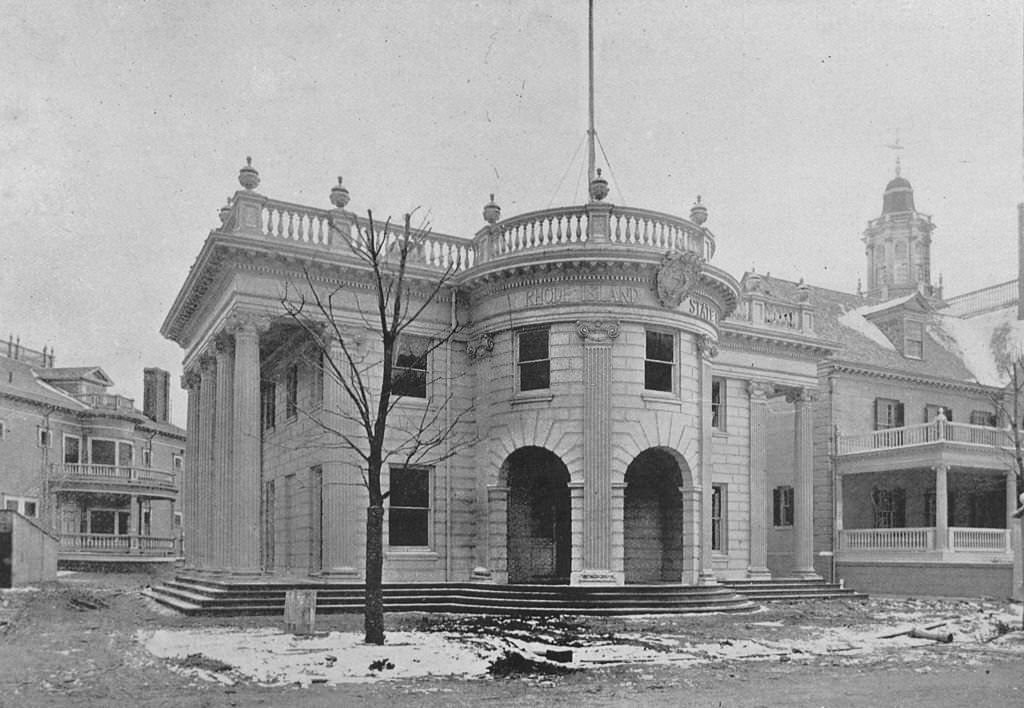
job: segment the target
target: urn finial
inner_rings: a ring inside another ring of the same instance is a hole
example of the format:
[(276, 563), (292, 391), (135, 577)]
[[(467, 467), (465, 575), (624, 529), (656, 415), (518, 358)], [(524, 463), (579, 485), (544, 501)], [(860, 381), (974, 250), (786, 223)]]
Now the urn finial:
[(495, 201), (495, 196), (492, 192), (489, 202), (484, 205), (482, 213), (484, 221), (492, 225), (496, 223), (500, 218), (501, 212), (501, 208)]
[(601, 168), (597, 168), (596, 175), (590, 184), (590, 195), (593, 200), (600, 201), (606, 197), (609, 191), (608, 182), (605, 178), (602, 177), (602, 172)]
[(246, 156), (246, 165), (240, 169), (238, 179), (240, 184), (247, 190), (251, 191), (255, 189), (259, 186), (260, 182), (259, 172), (252, 166), (252, 160), (251, 156)]
[(343, 180), (342, 176), (338, 176), (338, 181), (336, 185), (332, 187), (330, 195), (330, 200), (333, 205), (340, 209), (344, 209), (350, 200), (350, 195), (348, 190), (343, 184)]
[(232, 201), (230, 195), (227, 199), (226, 204), (222, 206), (219, 210), (219, 217), (222, 225), (227, 223), (228, 219), (230, 216), (232, 208)]
[(708, 215), (708, 211), (706, 207), (702, 202), (702, 197), (698, 195), (695, 203), (690, 210), (690, 220), (699, 226), (701, 226), (706, 222)]

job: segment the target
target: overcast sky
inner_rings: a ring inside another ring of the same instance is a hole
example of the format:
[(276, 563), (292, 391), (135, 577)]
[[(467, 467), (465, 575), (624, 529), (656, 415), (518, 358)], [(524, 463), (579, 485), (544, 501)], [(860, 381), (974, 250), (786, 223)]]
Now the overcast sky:
[[(587, 12), (585, 0), (252, 2), (0, 2), (0, 336), (16, 335), (30, 348), (55, 347), (59, 366), (98, 364), (116, 381), (116, 391), (141, 400), (142, 367), (159, 365), (174, 373), (174, 420), (184, 424), (184, 398), (177, 385), (182, 351), (157, 331), (227, 196), (238, 189), (237, 170), (251, 154), (267, 196), (327, 208), (330, 187), (341, 174), (353, 197), (348, 209), (396, 216), (417, 206), (429, 211), (435, 231), (469, 237), (483, 223), (479, 210), (493, 191), (505, 214), (582, 202), (587, 86)], [(1016, 204), (1021, 198), (1021, 10), (1018, 2), (794, 0), (596, 2), (596, 123), (613, 189), (608, 201), (686, 215), (697, 193), (703, 196), (718, 243), (716, 263), (739, 277), (749, 268), (851, 291), (865, 270), (861, 231), (881, 210), (882, 190), (893, 174), (898, 138), (904, 174), (914, 185), (917, 208), (934, 217), (933, 274), (943, 273), (947, 296), (1016, 277)]]

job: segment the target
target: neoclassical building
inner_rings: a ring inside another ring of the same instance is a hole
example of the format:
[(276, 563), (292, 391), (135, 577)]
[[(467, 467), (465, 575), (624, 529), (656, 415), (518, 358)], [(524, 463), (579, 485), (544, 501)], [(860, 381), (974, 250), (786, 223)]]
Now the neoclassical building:
[[(450, 270), (454, 276), (400, 340), (394, 367), (401, 377), (392, 412), (393, 437), (424, 422), (451, 432), (433, 455), (411, 464), (395, 458), (386, 466), (385, 581), (595, 584), (712, 584), (721, 579), (849, 578), (869, 591), (923, 565), (950, 579), (965, 567), (987, 568), (984, 592), (1010, 592), (1010, 530), (1002, 514), (1015, 496), (990, 401), (1002, 383), (977, 377), (957, 339), (971, 326), (967, 310), (954, 315), (930, 279), (931, 218), (915, 211), (910, 183), (898, 175), (885, 189), (882, 214), (867, 227), (868, 292), (840, 293), (750, 272), (738, 280), (713, 264), (718, 244), (699, 197), (685, 217), (608, 203), (606, 183), (597, 174), (588, 203), (504, 217), (492, 196), (474, 237), (427, 235), (410, 268), (414, 299)], [(186, 558), (190, 570), (361, 582), (367, 500), (360, 457), (338, 444), (339, 434), (356, 435), (349, 396), (287, 309), (312, 291), (333, 297), (332, 317), (347, 348), (370, 366), (380, 361), (380, 335), (372, 328), (371, 276), (351, 248), (367, 236), (368, 220), (349, 208), (349, 191), (338, 180), (326, 209), (267, 198), (251, 161), (238, 175), (242, 186), (223, 208), (160, 331), (183, 347), (189, 428), (183, 489)], [(943, 490), (962, 486), (973, 513), (951, 514)], [(325, 356), (342, 361), (336, 340)], [(950, 535), (959, 522), (973, 532)], [(911, 425), (915, 405), (923, 420)]]

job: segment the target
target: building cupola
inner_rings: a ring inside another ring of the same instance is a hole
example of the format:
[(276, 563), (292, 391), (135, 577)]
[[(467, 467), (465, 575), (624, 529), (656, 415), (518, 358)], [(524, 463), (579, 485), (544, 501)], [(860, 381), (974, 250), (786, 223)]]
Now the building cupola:
[(913, 193), (913, 189), (909, 181), (901, 176), (899, 163), (897, 162), (896, 175), (886, 186), (883, 198), (883, 214), (915, 211)]

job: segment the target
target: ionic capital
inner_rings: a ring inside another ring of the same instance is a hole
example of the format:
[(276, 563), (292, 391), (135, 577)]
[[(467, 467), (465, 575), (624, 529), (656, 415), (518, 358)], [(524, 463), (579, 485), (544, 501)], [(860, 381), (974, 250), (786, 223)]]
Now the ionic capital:
[(213, 338), (213, 349), (217, 355), (233, 355), (235, 344), (234, 336), (225, 331), (221, 331)]
[(181, 377), (181, 388), (191, 391), (199, 389), (201, 378), (200, 373), (193, 368), (192, 369), (186, 370)]
[(775, 391), (774, 385), (768, 382), (758, 381), (748, 381), (747, 385), (749, 396), (752, 401), (766, 401)]
[(699, 335), (696, 340), (696, 348), (701, 358), (709, 360), (715, 358), (719, 353), (717, 341), (707, 335)]
[(612, 320), (594, 320), (592, 321), (577, 321), (576, 326), (579, 337), (589, 343), (611, 343), (618, 337), (620, 330), (620, 325), (618, 321)]
[(482, 358), (493, 352), (494, 346), (494, 336), (488, 333), (483, 333), (467, 342), (467, 353), (470, 359), (474, 360)]
[(258, 335), (269, 330), (273, 318), (270, 314), (236, 309), (227, 316), (224, 323), (223, 331), (236, 336), (241, 335)]
[(786, 396), (786, 401), (790, 403), (805, 404), (812, 403), (818, 399), (818, 393), (816, 389), (806, 388), (795, 388), (787, 391)]
[(200, 355), (198, 359), (202, 377), (214, 374), (216, 371), (216, 357), (211, 352), (207, 351)]

